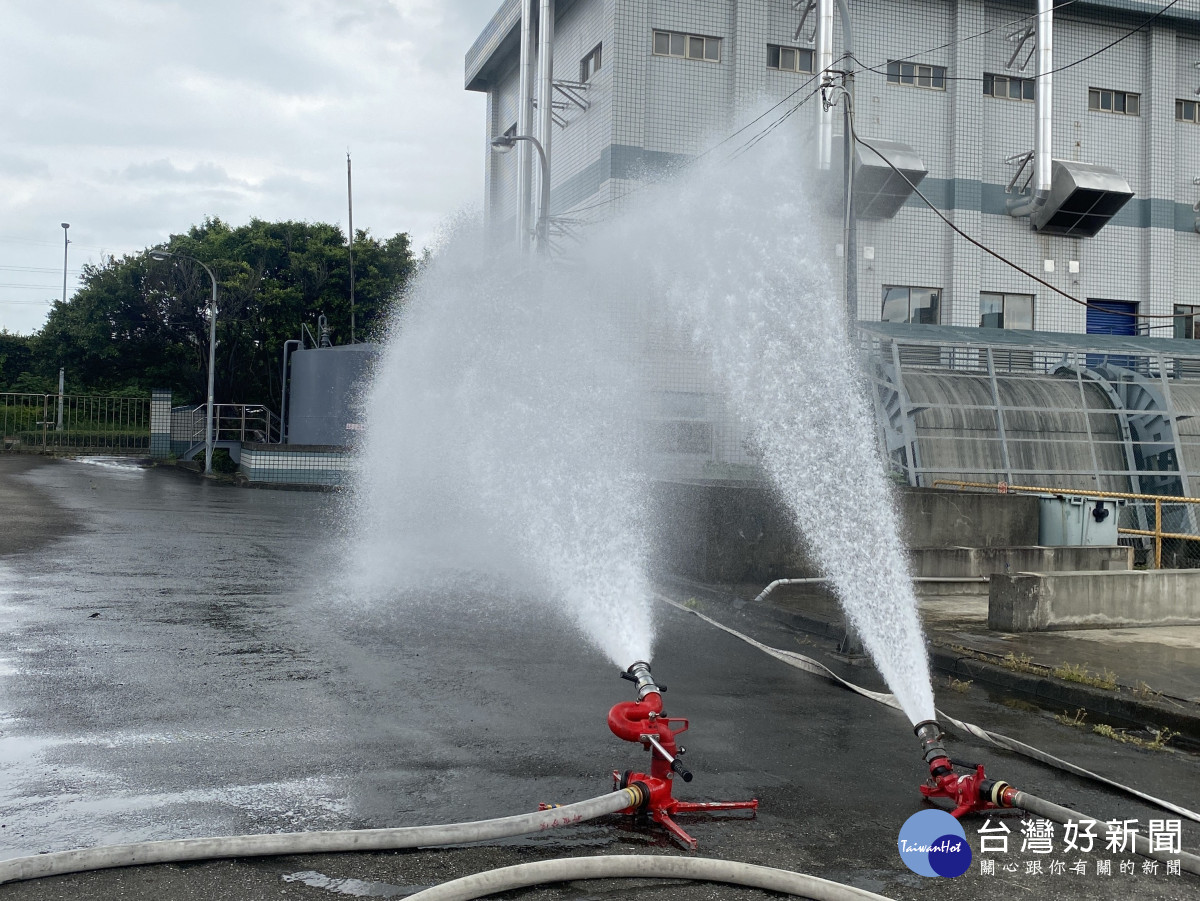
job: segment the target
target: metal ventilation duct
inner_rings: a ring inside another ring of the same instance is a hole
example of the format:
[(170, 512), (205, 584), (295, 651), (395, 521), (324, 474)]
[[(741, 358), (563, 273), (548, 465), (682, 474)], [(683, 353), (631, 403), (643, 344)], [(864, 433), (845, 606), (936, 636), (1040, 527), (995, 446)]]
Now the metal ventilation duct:
[[(917, 151), (907, 145), (899, 142), (869, 138), (870, 148), (860, 141), (855, 141), (854, 210), (857, 217), (863, 219), (891, 219), (912, 193), (914, 188), (928, 173)], [(890, 167), (883, 157), (903, 173), (904, 178)]]
[(1097, 234), (1134, 195), (1127, 181), (1113, 169), (1098, 165), (1054, 159), (1052, 165), (1052, 184), (1046, 203), (1030, 213), (1031, 224), (1038, 232), (1076, 237), (1091, 237)]

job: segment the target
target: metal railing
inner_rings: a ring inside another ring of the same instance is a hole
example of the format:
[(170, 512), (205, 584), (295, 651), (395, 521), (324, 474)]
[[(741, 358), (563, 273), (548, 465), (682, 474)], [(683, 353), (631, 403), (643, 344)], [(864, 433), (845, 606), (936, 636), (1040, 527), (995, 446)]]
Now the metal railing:
[[(276, 443), (280, 440), (279, 417), (268, 408), (261, 405), (231, 404), (214, 404), (213, 433), (213, 442), (226, 441)], [(204, 443), (206, 426), (206, 403), (193, 408), (173, 411), (172, 440), (185, 442), (192, 445)]]
[(0, 393), (0, 451), (45, 453), (59, 450), (102, 451), (109, 453), (144, 453), (150, 448), (150, 397)]
[(1193, 529), (1200, 498), (1117, 492), (1113, 492), (1033, 486), (1011, 485), (1004, 482), (988, 483), (938, 479), (933, 482), (933, 487), (952, 486), (959, 489), (972, 488), (992, 490), (1002, 494), (1015, 492), (1120, 499), (1137, 502), (1148, 508), (1152, 503), (1154, 511), (1153, 529), (1119, 526), (1117, 532), (1121, 534), (1153, 539), (1155, 568), (1162, 569), (1164, 541), (1179, 542), (1176, 557), (1193, 560), (1200, 555), (1200, 530), (1189, 532), (1178, 532), (1164, 529), (1164, 506), (1177, 507), (1188, 512), (1187, 517), (1175, 517), (1189, 524)]

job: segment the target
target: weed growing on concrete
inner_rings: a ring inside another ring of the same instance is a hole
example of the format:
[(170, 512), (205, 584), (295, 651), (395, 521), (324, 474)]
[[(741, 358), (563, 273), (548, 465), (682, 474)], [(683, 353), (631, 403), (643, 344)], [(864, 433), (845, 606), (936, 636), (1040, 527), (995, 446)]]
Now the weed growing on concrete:
[(1085, 709), (1079, 707), (1073, 717), (1065, 712), (1061, 714), (1055, 714), (1055, 720), (1060, 724), (1072, 727), (1082, 727), (1087, 713)]
[(1093, 732), (1122, 743), (1131, 744), (1144, 749), (1157, 751), (1166, 750), (1167, 743), (1179, 734), (1167, 728), (1157, 729), (1152, 728), (1147, 729), (1154, 738), (1150, 740), (1131, 735), (1124, 730), (1119, 730), (1107, 724), (1096, 724), (1093, 728)]
[(960, 693), (968, 693), (973, 680), (961, 680), (950, 675), (947, 679), (947, 687), (953, 691)]
[(1154, 739), (1145, 745), (1148, 749), (1157, 750), (1163, 750), (1165, 746), (1172, 738), (1177, 737), (1180, 733), (1172, 731), (1165, 727), (1162, 729), (1152, 729), (1148, 730), (1154, 735)]
[(1112, 690), (1117, 690), (1116, 674), (1106, 668), (1098, 675), (1091, 674), (1088, 670), (1086, 664), (1072, 664), (1064, 663), (1052, 669), (1052, 674), (1061, 679), (1103, 689)]
[(1025, 654), (1017, 655), (1011, 652), (1000, 661), (1000, 665), (1008, 669), (1018, 672), (1040, 674), (1044, 668), (1034, 664), (1031, 657)]
[(1162, 696), (1161, 692), (1153, 690), (1148, 684), (1143, 681), (1138, 681), (1135, 686), (1131, 689), (1133, 695), (1141, 700), (1150, 701), (1160, 700)]

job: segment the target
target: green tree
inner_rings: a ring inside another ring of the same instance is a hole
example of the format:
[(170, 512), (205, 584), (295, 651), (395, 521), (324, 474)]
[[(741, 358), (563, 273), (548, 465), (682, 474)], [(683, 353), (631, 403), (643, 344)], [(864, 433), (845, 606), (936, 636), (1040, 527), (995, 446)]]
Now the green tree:
[[(164, 387), (198, 402), (204, 399), (207, 378), (209, 279), (203, 269), (183, 257), (204, 261), (218, 280), (216, 395), (218, 402), (263, 403), (278, 409), (280, 398), (280, 360), (284, 340), (300, 337), (304, 325), (316, 336), (318, 318), (324, 313), (335, 344), (350, 341), (349, 265), (345, 237), (338, 227), (322, 223), (253, 221), (236, 229), (215, 218), (167, 241), (166, 248), (182, 257), (159, 262), (142, 253), (83, 268), (83, 287), (65, 303), (56, 302), (35, 342), (34, 367), (46, 376), (65, 366), (73, 386), (96, 391)], [(362, 340), (378, 334), (396, 306), (415, 267), (408, 235), (402, 233), (382, 241), (360, 229), (354, 241), (356, 339)]]

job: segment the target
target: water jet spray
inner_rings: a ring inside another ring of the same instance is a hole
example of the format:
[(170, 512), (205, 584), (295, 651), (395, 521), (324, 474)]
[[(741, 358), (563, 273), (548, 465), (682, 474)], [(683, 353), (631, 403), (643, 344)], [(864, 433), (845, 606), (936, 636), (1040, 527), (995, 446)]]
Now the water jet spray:
[(694, 775), (680, 762), (686, 750), (676, 744), (676, 736), (689, 728), (688, 719), (666, 716), (661, 697), (668, 687), (656, 683), (646, 661), (637, 661), (621, 674), (622, 678), (635, 683), (638, 700), (617, 703), (608, 714), (608, 726), (616, 736), (624, 740), (641, 744), (651, 755), (650, 773), (613, 771), (614, 788), (640, 787), (644, 794), (644, 803), (621, 810), (626, 815), (645, 815), (666, 829), (676, 841), (689, 850), (696, 850), (697, 842), (674, 821), (673, 817), (680, 813), (732, 810), (757, 810), (758, 800), (718, 802), (686, 802), (675, 799), (671, 793), (675, 775), (690, 783)]

